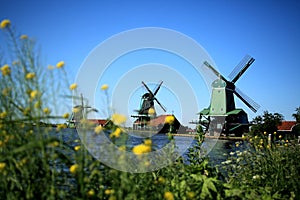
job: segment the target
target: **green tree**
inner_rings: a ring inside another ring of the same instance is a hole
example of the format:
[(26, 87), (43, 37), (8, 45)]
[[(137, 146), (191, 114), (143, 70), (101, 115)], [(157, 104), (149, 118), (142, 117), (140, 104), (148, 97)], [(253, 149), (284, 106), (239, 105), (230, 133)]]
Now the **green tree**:
[(277, 126), (281, 124), (281, 123), (284, 118), (282, 114), (276, 113), (269, 113), (268, 111), (264, 111), (264, 113), (262, 116), (258, 116), (253, 119), (251, 123), (254, 125), (251, 128), (251, 133), (255, 135), (259, 134), (263, 134), (265, 131), (267, 134), (274, 133), (276, 130), (277, 132)]
[(292, 118), (293, 116), (298, 123), (300, 122), (300, 106), (294, 110), (296, 111), (293, 115), (292, 113)]

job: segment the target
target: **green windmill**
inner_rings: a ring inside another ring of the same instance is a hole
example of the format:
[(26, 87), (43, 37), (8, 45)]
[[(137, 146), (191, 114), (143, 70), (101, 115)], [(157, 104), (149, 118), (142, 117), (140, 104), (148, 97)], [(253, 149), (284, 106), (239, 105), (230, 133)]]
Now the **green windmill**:
[(230, 82), (223, 76), (212, 66), (207, 62), (205, 60), (204, 65), (206, 66), (218, 77), (212, 84), (212, 91), (210, 105), (209, 107), (202, 110), (199, 114), (199, 122), (205, 129), (210, 135), (214, 135), (222, 133), (227, 135), (232, 134), (237, 136), (241, 136), (245, 132), (249, 132), (249, 123), (247, 114), (244, 110), (240, 108), (236, 108), (235, 103), (234, 94), (241, 100), (254, 112), (258, 110), (260, 106), (255, 102), (247, 96), (240, 91), (235, 85), (236, 82), (249, 67), (253, 63), (255, 59), (248, 55), (246, 55), (243, 60), (239, 63), (229, 76)]

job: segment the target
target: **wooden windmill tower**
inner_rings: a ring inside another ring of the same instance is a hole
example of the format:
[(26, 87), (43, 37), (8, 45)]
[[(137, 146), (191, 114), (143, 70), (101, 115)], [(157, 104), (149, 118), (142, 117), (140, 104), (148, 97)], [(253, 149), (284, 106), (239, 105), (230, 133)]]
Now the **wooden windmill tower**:
[(212, 66), (206, 61), (203, 63), (218, 77), (212, 84), (212, 90), (210, 106), (204, 109), (200, 112), (199, 123), (208, 131), (210, 135), (215, 135), (215, 133), (234, 134), (238, 136), (242, 135), (245, 132), (249, 132), (249, 123), (247, 113), (243, 109), (237, 108), (236, 109), (234, 95), (235, 95), (241, 100), (254, 112), (256, 112), (260, 106), (255, 102), (247, 96), (240, 91), (235, 85), (236, 82), (249, 67), (253, 63), (255, 59), (247, 55), (237, 66), (232, 72), (229, 76), (231, 81), (229, 81), (223, 76)]

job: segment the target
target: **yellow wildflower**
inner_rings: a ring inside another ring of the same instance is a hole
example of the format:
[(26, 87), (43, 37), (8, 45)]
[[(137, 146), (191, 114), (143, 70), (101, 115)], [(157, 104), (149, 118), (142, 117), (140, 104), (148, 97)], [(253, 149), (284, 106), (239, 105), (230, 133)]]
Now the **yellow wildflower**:
[(173, 124), (173, 123), (175, 119), (173, 115), (170, 115), (165, 118), (165, 123), (168, 124)]
[(74, 149), (76, 151), (80, 150), (81, 146), (75, 146)]
[(107, 189), (103, 192), (107, 195), (109, 195), (114, 193), (114, 190), (112, 189)]
[(111, 119), (114, 124), (119, 125), (125, 122), (126, 122), (126, 116), (125, 116), (121, 114), (116, 114), (116, 113), (112, 115)]
[(94, 130), (96, 134), (99, 134), (103, 129), (104, 128), (100, 125), (96, 126)]
[(59, 130), (63, 129), (67, 127), (66, 124), (58, 124), (56, 128), (56, 131), (61, 131)]
[(268, 134), (266, 133), (268, 132), (264, 131), (264, 135)]
[(76, 174), (77, 170), (78, 170), (79, 166), (78, 164), (73, 164), (69, 169), (72, 174)]
[(31, 99), (34, 99), (38, 93), (38, 91), (36, 90), (34, 90), (30, 92), (30, 95)]
[(4, 167), (5, 169), (6, 163), (2, 162), (0, 162), (0, 163), (0, 172), (3, 171)]
[(282, 135), (279, 135), (279, 139), (283, 138), (282, 137)]
[(158, 178), (158, 182), (162, 184), (166, 183), (165, 182), (165, 178), (161, 176)]
[(195, 192), (191, 191), (186, 193), (188, 194), (187, 195), (188, 199), (194, 199), (196, 195)]
[(278, 133), (276, 131), (272, 134), (276, 135)]
[(10, 65), (5, 64), (1, 69), (2, 74), (3, 76), (10, 75), (11, 71), (10, 67), (8, 66)]
[(60, 143), (57, 141), (55, 141), (49, 144), (50, 147), (55, 147), (59, 146)]
[(7, 115), (7, 112), (4, 111), (0, 113), (0, 119), (4, 119)]
[(290, 141), (288, 140), (284, 141), (287, 143)]
[(103, 84), (101, 87), (101, 90), (106, 90), (110, 87), (106, 84)]
[(26, 79), (33, 79), (35, 77), (35, 73), (31, 72), (26, 74)]
[(120, 135), (122, 131), (120, 128), (116, 128), (114, 132), (110, 134), (111, 139), (113, 137), (114, 137), (118, 138)]
[(144, 142), (145, 145), (151, 146), (152, 144), (152, 140), (150, 139), (146, 139)]
[(263, 144), (264, 143), (263, 139), (260, 139), (260, 144)]
[(88, 191), (87, 195), (90, 196), (94, 196), (95, 195), (95, 191), (92, 189)]
[(164, 193), (164, 199), (167, 200), (174, 200), (174, 197), (172, 193), (168, 191)]
[(155, 109), (153, 108), (149, 108), (148, 113), (150, 115), (154, 115), (155, 113)]
[(139, 144), (141, 145), (138, 145), (134, 147), (133, 148), (132, 150), (134, 154), (139, 155), (146, 153), (151, 152), (151, 146), (143, 144)]
[(9, 21), (11, 20), (5, 19), (1, 21), (0, 27), (3, 29), (10, 26), (11, 22)]
[(74, 84), (71, 84), (69, 88), (71, 89), (69, 90), (75, 90), (77, 88), (77, 84), (76, 83), (72, 83)]
[(61, 61), (57, 63), (56, 66), (57, 68), (61, 68), (65, 65), (64, 61)]
[(50, 114), (50, 112), (51, 112), (49, 108), (47, 108), (47, 107), (43, 109), (43, 112), (46, 114)]
[(28, 36), (24, 34), (20, 36), (20, 39), (24, 39), (22, 40), (28, 39)]
[(63, 113), (63, 118), (68, 119), (69, 117), (69, 113), (65, 113), (64, 115)]

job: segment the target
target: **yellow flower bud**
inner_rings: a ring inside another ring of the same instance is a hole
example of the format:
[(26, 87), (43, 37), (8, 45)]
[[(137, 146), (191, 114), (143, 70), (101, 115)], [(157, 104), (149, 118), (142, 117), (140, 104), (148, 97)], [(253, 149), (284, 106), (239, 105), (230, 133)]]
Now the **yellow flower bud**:
[(103, 84), (101, 87), (101, 90), (106, 90), (110, 87), (106, 84)]
[(5, 64), (1, 69), (2, 74), (3, 76), (10, 75), (11, 71), (10, 67), (8, 66), (10, 65)]
[(80, 150), (81, 146), (75, 146), (74, 149), (76, 151)]
[(57, 63), (56, 66), (57, 68), (61, 68), (65, 65), (64, 61), (61, 61)]
[(112, 133), (110, 135), (111, 139), (113, 137), (119, 138), (117, 137), (120, 137), (121, 132), (122, 134), (122, 130), (120, 128), (116, 128), (116, 130)]
[(69, 88), (71, 89), (69, 90), (75, 90), (77, 88), (77, 84), (76, 83), (72, 83), (74, 84), (71, 84)]
[(95, 195), (95, 191), (92, 189), (88, 191), (87, 195), (90, 196), (94, 196)]
[(10, 26), (11, 24), (10, 20), (6, 19), (5, 19), (1, 21), (0, 27), (3, 29)]
[(49, 108), (44, 108), (43, 111), (45, 114), (50, 114), (50, 112), (51, 112)]
[(77, 170), (78, 170), (79, 166), (78, 164), (73, 164), (75, 165), (72, 165), (69, 169), (72, 174), (76, 174)]
[(165, 118), (165, 123), (168, 124), (173, 124), (173, 123), (175, 119), (173, 115), (170, 115)]
[(28, 39), (28, 36), (24, 34), (20, 36), (20, 40), (21, 39), (23, 40)]
[(174, 200), (174, 197), (172, 193), (168, 191), (164, 193), (164, 199), (167, 200)]
[(116, 113), (112, 115), (111, 119), (114, 124), (119, 125), (125, 122), (126, 122), (126, 116), (125, 116), (121, 114), (116, 114)]
[(150, 139), (146, 139), (144, 142), (145, 145), (151, 146), (152, 144), (152, 140)]
[(33, 79), (35, 77), (35, 73), (31, 72), (26, 74), (26, 79)]
[(63, 118), (68, 119), (69, 117), (69, 113), (65, 113), (64, 115), (63, 113)]
[(96, 126), (94, 130), (96, 134), (99, 134), (103, 129), (104, 128), (100, 125)]

